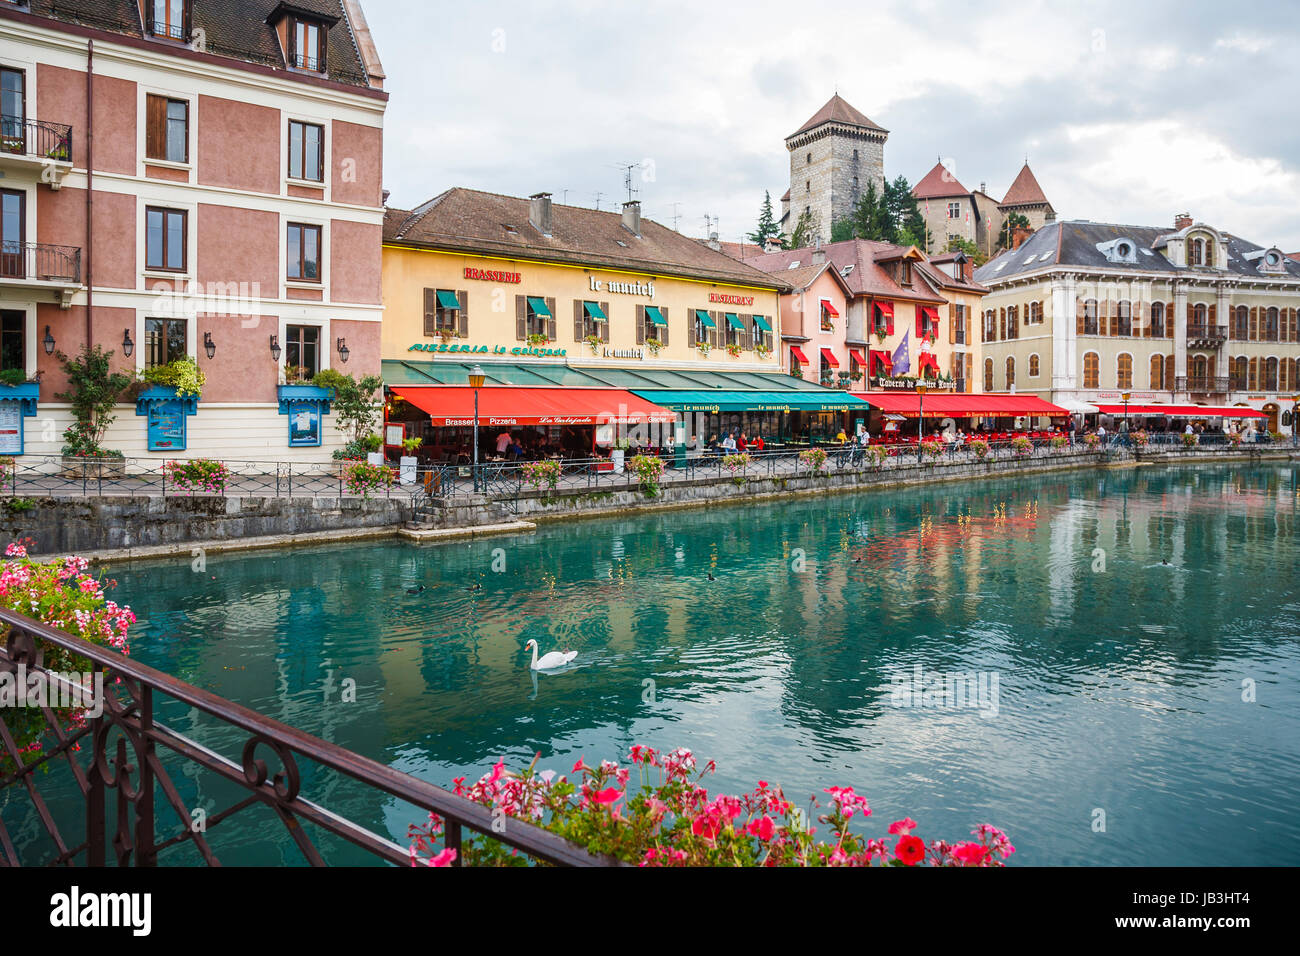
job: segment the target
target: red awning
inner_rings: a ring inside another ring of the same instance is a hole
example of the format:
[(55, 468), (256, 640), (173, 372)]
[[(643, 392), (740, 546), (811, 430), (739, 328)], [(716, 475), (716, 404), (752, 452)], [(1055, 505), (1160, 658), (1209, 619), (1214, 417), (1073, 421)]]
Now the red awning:
[(939, 372), (939, 365), (935, 354), (931, 352), (921, 352), (918, 357), (918, 369), (927, 366), (931, 367), (938, 375)]
[(921, 309), (922, 313), (929, 318), (933, 322), (937, 322), (939, 318), (936, 308), (931, 306), (922, 306)]
[(890, 353), (886, 350), (870, 350), (870, 354), (873, 362), (873, 370), (876, 365), (882, 368), (884, 374), (889, 375), (892, 361)]
[(822, 348), (820, 350), (823, 361), (830, 366), (837, 368), (839, 367), (838, 361), (829, 348)]
[(808, 359), (798, 346), (792, 345), (790, 349), (793, 356), (799, 363), (806, 365), (810, 364)]
[(883, 315), (890, 318), (894, 317), (894, 309), (892, 303), (882, 302), (877, 301), (875, 305), (877, 309)]
[(821, 304), (824, 311), (832, 317), (839, 317), (839, 313), (830, 302), (823, 301)]
[[(1264, 418), (1268, 417), (1265, 413), (1251, 408), (1239, 406), (1212, 406), (1157, 404), (1138, 404), (1130, 403), (1127, 407), (1127, 415), (1161, 415), (1182, 418)], [(1125, 406), (1121, 404), (1097, 404), (1098, 411), (1108, 414), (1125, 414)]]
[(867, 364), (866, 360), (859, 350), (851, 348), (849, 351), (852, 359), (855, 362), (860, 366), (865, 367)]
[[(1035, 396), (988, 393), (978, 394), (928, 392), (924, 397), (924, 414), (928, 417), (1032, 416), (1065, 417), (1069, 414), (1066, 410)], [(914, 418), (918, 415), (918, 396), (911, 389), (898, 391), (854, 393), (877, 409)]]
[[(655, 405), (627, 391), (615, 389), (531, 388), (489, 386), (478, 389), (479, 426), (579, 425), (669, 423), (675, 420), (674, 412)], [(390, 390), (431, 416), (433, 427), (474, 424), (474, 390), (466, 386), (399, 386)]]

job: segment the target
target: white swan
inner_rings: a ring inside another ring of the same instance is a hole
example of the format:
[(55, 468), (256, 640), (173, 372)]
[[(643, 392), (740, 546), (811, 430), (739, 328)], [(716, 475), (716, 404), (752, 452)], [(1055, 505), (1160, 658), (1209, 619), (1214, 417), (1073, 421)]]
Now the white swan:
[(576, 658), (578, 652), (574, 651), (561, 652), (557, 651), (549, 652), (539, 659), (538, 654), (538, 646), (535, 640), (530, 639), (525, 646), (525, 650), (532, 647), (532, 655), (531, 670), (544, 670), (562, 667)]

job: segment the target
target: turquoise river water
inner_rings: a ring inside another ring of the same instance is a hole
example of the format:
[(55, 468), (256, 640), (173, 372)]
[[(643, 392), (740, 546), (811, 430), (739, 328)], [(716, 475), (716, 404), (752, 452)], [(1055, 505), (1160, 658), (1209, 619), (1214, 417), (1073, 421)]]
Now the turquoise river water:
[[(1212, 467), (1088, 472), (544, 525), (534, 534), (420, 546), (394, 542), (211, 556), (200, 573), (188, 559), (111, 568), (121, 599), (140, 615), (131, 637), (136, 658), (389, 765), (443, 785), (485, 772), (498, 757), (568, 772), (576, 757), (624, 759), (630, 745), (685, 746), (718, 765), (710, 787), (736, 793), (765, 778), (801, 803), (830, 784), (853, 785), (870, 800), (872, 836), (906, 814), (919, 821), (922, 837), (956, 840), (985, 820), (1005, 829), (1018, 849), (1012, 864), (1300, 864), (1300, 588), (1295, 467)], [(352, 783), (309, 773), (304, 793), (402, 842), (415, 814)], [(212, 833), (226, 863), (299, 863), (302, 859), (273, 817), (244, 815)], [(178, 707), (162, 708), (165, 722), (237, 757), (238, 738)], [(175, 771), (185, 801), (214, 813), (233, 802), (234, 792)], [(922, 695), (931, 677), (975, 674), (976, 706)], [(523, 645), (578, 651), (572, 670), (533, 678)], [(347, 680), (356, 681), (356, 702), (340, 699)], [(337, 862), (365, 862), (342, 847)], [(183, 849), (164, 860), (193, 861)]]

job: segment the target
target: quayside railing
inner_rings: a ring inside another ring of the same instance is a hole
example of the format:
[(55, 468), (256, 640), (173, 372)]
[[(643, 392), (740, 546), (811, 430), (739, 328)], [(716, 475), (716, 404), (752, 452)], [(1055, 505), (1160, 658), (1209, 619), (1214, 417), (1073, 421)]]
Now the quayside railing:
[[(43, 865), (156, 866), (170, 849), (189, 843), (207, 865), (220, 865), (219, 846), (230, 820), (259, 807), (270, 809), (308, 865), (329, 864), (309, 827), (359, 848), (379, 863), (410, 865), (410, 849), (305, 793), (306, 770), (326, 791), (337, 774), (360, 783), (377, 801), (410, 808), (409, 822), (422, 825), (431, 811), (445, 821), (445, 846), (459, 851), (466, 831), (490, 837), (536, 860), (562, 866), (620, 865), (617, 860), (592, 854), (535, 825), (514, 818), (494, 829), (492, 809), (252, 710), (122, 655), (7, 609), (0, 609), (0, 633), (7, 631), (0, 653), (0, 673), (41, 675), (53, 685), (68, 678), (45, 668), (45, 654), (61, 649), (80, 659), (80, 670), (103, 674), (103, 714), (76, 726), (46, 705), (40, 707), (47, 744), (39, 756), (19, 751), (14, 708), (0, 709), (0, 746), (8, 760), (0, 763), (0, 808), (12, 819), (17, 797), (26, 797), (40, 825), (22, 846), (0, 814), (0, 866), (16, 866), (34, 854)], [(211, 718), (239, 742), (237, 755), (229, 756), (171, 728), (159, 719), (159, 708), (171, 701)], [(210, 773), (243, 792), (243, 797), (206, 816), (201, 829), (181, 795), (173, 769), (186, 777)], [(66, 780), (70, 777), (81, 797), (84, 836), (66, 814), (59, 820), (51, 805), (66, 806)]]

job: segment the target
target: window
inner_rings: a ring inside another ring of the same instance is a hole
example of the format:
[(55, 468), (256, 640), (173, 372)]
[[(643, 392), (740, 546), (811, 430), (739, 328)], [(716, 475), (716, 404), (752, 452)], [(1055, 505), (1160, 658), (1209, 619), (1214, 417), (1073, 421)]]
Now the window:
[(961, 216), (961, 206), (960, 202), (950, 202), (948, 205), (948, 219), (959, 219)]
[(1230, 361), (1230, 389), (1244, 392), (1247, 388), (1248, 366), (1248, 359), (1244, 356), (1238, 356)]
[[(744, 320), (737, 315), (733, 313), (722, 315), (719, 320), (723, 331), (723, 345), (743, 347)], [(733, 324), (733, 317), (740, 326)]]
[(810, 193), (810, 181), (806, 181), (805, 185), (806, 189), (806, 193)]
[(1009, 391), (1015, 384), (1015, 358), (1008, 356), (1005, 363), (1006, 381), (1006, 385)]
[(997, 320), (995, 310), (989, 309), (984, 314), (983, 341), (996, 341), (997, 337)]
[(1198, 303), (1193, 306), (1188, 332), (1189, 337), (1205, 336), (1208, 332), (1208, 308), (1206, 304), (1202, 303)]
[(1082, 333), (1088, 335), (1098, 335), (1098, 304), (1096, 299), (1089, 299), (1084, 302), (1083, 328)]
[(1031, 378), (1037, 378), (1040, 374), (1040, 362), (1038, 353), (1033, 353), (1029, 356), (1028, 363), (1028, 373)]
[(819, 308), (820, 316), (820, 329), (823, 331), (834, 331), (833, 317), (834, 319), (833, 308), (828, 301), (822, 300)]
[(1242, 305), (1237, 307), (1235, 311), (1235, 323), (1233, 331), (1233, 337), (1238, 340), (1244, 341), (1249, 339), (1249, 310), (1247, 306)]
[(1270, 357), (1263, 362), (1264, 372), (1263, 390), (1268, 391), (1276, 391), (1278, 387), (1278, 359), (1274, 357)]
[(304, 377), (309, 378), (320, 371), (319, 362), (320, 328), (316, 326), (292, 325), (286, 327), (285, 358), (288, 365), (305, 369)]
[[(715, 345), (715, 338), (710, 336), (716, 326), (716, 321), (707, 311), (696, 309), (691, 310), (693, 342), (707, 342)], [(713, 322), (712, 327), (708, 322)]]
[(146, 268), (167, 271), (185, 271), (187, 262), (187, 211), (150, 207), (146, 211)]
[(1097, 352), (1086, 352), (1083, 357), (1083, 388), (1094, 389), (1099, 388), (1099, 357)]
[(287, 275), (290, 279), (316, 282), (320, 281), (321, 226), (288, 223)]
[(28, 267), (24, 247), (26, 236), (26, 193), (18, 190), (0, 190), (0, 276), (7, 278), (26, 278)]
[(168, 98), (150, 93), (146, 98), (146, 158), (181, 163), (188, 162), (188, 101)]
[(323, 154), (324, 132), (323, 126), (296, 121), (289, 121), (289, 150), (288, 173), (289, 178), (319, 182), (323, 181)]
[(1132, 308), (1131, 301), (1127, 300), (1121, 300), (1118, 304), (1118, 322), (1116, 335), (1125, 336), (1132, 336)]
[(185, 28), (188, 0), (147, 0), (150, 4), (150, 32), (155, 36), (178, 40), (188, 40)]
[(445, 331), (459, 332), (461, 301), (459, 294), (455, 291), (446, 289), (426, 289), (424, 290), (425, 304), (425, 335), (435, 335)]
[(187, 356), (187, 321), (182, 319), (145, 318), (145, 342), (144, 363), (146, 368), (158, 367)]
[(299, 19), (295, 19), (290, 22), (292, 40), (291, 65), (298, 68), (320, 72), (324, 70), (323, 42), (324, 38), (321, 26), (315, 22)]
[(1010, 306), (1007, 310), (1007, 320), (1006, 339), (1018, 339), (1019, 311), (1018, 306)]
[(0, 141), (0, 148), (10, 152), (24, 152), (26, 135), (25, 124), (25, 73), (21, 70), (3, 67), (0, 71)]
[(1190, 244), (1189, 265), (1197, 266), (1203, 264), (1204, 250), (1204, 243), (1201, 238), (1192, 239)]
[(1121, 389), (1131, 390), (1133, 386), (1133, 363), (1132, 356), (1126, 352), (1118, 356), (1117, 363), (1117, 387)]
[(1278, 341), (1279, 317), (1279, 310), (1275, 307), (1271, 307), (1265, 310), (1265, 319), (1263, 340), (1267, 341)]
[(955, 313), (953, 323), (954, 344), (966, 345), (966, 307), (961, 304), (957, 304), (954, 308)]
[(994, 362), (992, 358), (986, 358), (984, 364), (984, 392), (994, 392)]
[[(773, 345), (770, 319), (764, 316), (755, 315), (751, 318), (754, 324), (754, 339), (755, 347), (761, 346), (770, 351)], [(763, 326), (767, 326), (766, 330)]]
[(539, 306), (545, 306), (545, 301), (529, 296), (526, 300), (525, 326), (527, 335), (540, 335), (548, 337), (548, 321), (551, 317), (548, 310)]
[(25, 344), (26, 313), (21, 310), (11, 310), (7, 309), (0, 312), (0, 369), (7, 370), (13, 369), (26, 371)]
[(1164, 338), (1164, 321), (1165, 315), (1163, 302), (1156, 302), (1151, 304), (1150, 312), (1151, 316), (1151, 337)]
[(1165, 390), (1165, 385), (1163, 380), (1164, 362), (1164, 357), (1159, 354), (1154, 354), (1150, 356), (1149, 365), (1149, 387), (1153, 390)]
[(810, 151), (806, 155), (806, 165), (810, 165), (812, 159)]

